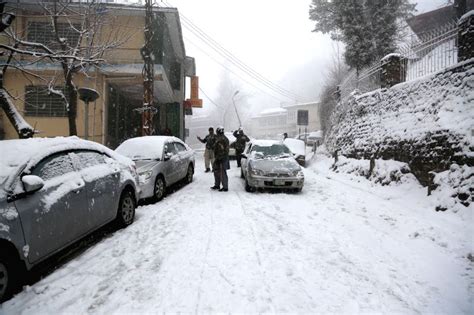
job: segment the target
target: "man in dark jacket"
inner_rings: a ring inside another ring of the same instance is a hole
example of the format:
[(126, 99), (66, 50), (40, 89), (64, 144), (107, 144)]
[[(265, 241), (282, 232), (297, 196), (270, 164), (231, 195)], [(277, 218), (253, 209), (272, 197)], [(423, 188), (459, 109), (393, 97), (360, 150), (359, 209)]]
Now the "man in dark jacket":
[(216, 135), (214, 134), (214, 130), (211, 126), (209, 129), (209, 134), (203, 139), (202, 139), (198, 136), (197, 135), (197, 139), (201, 142), (206, 144), (204, 154), (205, 172), (209, 172), (210, 170), (210, 165), (212, 165), (214, 161), (214, 153), (213, 148), (215, 140)]
[(241, 162), (242, 154), (245, 148), (247, 142), (251, 141), (250, 140), (247, 135), (245, 135), (243, 131), (240, 127), (239, 129), (233, 132), (233, 134), (236, 139), (234, 146), (236, 153), (237, 167), (241, 167)]
[[(228, 138), (224, 134), (224, 128), (219, 126), (216, 130), (216, 136), (213, 148), (214, 150), (214, 155), (215, 159), (213, 164), (213, 168), (215, 184), (210, 188), (214, 190), (224, 191), (228, 191), (228, 179), (226, 171), (230, 169), (229, 158), (229, 142)], [(220, 186), (222, 183), (222, 189)]]

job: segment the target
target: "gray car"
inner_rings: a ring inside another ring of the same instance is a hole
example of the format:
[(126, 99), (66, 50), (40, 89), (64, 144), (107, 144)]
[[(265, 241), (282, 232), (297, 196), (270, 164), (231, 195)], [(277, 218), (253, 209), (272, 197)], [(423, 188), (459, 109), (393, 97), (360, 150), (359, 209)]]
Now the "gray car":
[(304, 183), (304, 174), (302, 169), (287, 146), (280, 141), (274, 140), (253, 140), (247, 146), (243, 156), (241, 168), (241, 176), (245, 181), (245, 190), (252, 193), (256, 188), (279, 189), (298, 191), (302, 190)]
[(192, 182), (193, 178), (195, 161), (194, 152), (191, 148), (178, 138), (170, 136), (146, 136), (128, 139), (121, 144), (115, 151), (131, 159), (136, 163), (139, 176), (139, 185), (141, 190), (140, 199), (153, 198), (157, 201), (161, 200), (165, 195), (167, 187), (183, 179), (187, 183)]
[(121, 156), (101, 145), (74, 137), (66, 138), (39, 138), (20, 140), (0, 140), (0, 301), (8, 298), (19, 286), (26, 271), (71, 244), (104, 225), (114, 220), (121, 226), (130, 225), (134, 219), (136, 202), (138, 195), (136, 184), (137, 177), (133, 162)]

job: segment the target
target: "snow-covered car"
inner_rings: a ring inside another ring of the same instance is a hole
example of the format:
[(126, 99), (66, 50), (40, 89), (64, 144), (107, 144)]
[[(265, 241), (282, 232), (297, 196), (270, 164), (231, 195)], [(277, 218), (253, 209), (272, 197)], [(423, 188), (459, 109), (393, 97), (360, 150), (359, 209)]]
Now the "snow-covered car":
[(137, 176), (134, 163), (130, 160), (99, 144), (74, 137), (38, 138), (0, 141), (0, 301), (7, 299), (20, 285), (25, 272), (59, 251), (108, 223), (114, 221), (123, 227), (133, 223), (138, 192), (136, 184)]
[(157, 201), (161, 200), (167, 192), (165, 188), (183, 179), (187, 183), (191, 183), (193, 179), (195, 162), (194, 151), (186, 144), (178, 138), (170, 136), (146, 136), (128, 139), (121, 144), (115, 151), (133, 160), (136, 164), (139, 177), (139, 185), (141, 190), (140, 199), (153, 198)]
[(252, 193), (257, 188), (282, 189), (293, 190), (298, 192), (302, 190), (304, 183), (304, 174), (302, 169), (293, 156), (290, 150), (282, 141), (272, 140), (253, 140), (247, 146), (242, 157), (241, 176), (245, 181), (245, 190)]
[(236, 157), (236, 153), (234, 145), (236, 140), (236, 139), (232, 132), (225, 132), (224, 135), (228, 138), (229, 142), (229, 159), (235, 159)]
[(293, 154), (298, 164), (304, 167), (305, 165), (306, 150), (304, 141), (296, 139), (288, 138), (284, 139), (284, 143), (290, 150)]

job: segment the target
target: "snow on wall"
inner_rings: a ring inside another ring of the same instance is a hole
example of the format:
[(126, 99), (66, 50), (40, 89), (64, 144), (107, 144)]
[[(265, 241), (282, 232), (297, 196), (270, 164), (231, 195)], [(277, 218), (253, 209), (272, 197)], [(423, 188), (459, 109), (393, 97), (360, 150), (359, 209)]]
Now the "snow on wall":
[(338, 104), (331, 118), (333, 127), (329, 130), (326, 140), (326, 146), (331, 153), (337, 152), (348, 157), (360, 159), (381, 158), (385, 160), (391, 159), (407, 163), (413, 173), (423, 185), (435, 187), (433, 172), (442, 172), (448, 170), (454, 164), (474, 167), (474, 143), (472, 134), (474, 130), (474, 58), (435, 74), (412, 81), (399, 84), (389, 89), (380, 89), (366, 94), (350, 96), (344, 103)]

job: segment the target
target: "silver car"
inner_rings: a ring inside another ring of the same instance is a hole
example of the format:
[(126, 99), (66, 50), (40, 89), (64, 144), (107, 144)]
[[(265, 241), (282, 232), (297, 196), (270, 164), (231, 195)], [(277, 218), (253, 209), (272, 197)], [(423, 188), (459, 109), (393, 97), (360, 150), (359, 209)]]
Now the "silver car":
[(164, 197), (167, 187), (183, 179), (187, 183), (192, 182), (193, 178), (195, 162), (194, 152), (191, 148), (178, 138), (169, 136), (146, 136), (128, 139), (121, 144), (115, 151), (131, 159), (136, 163), (139, 176), (139, 185), (141, 190), (140, 199), (153, 198), (158, 201)]
[(136, 185), (137, 175), (132, 161), (121, 156), (101, 145), (74, 137), (61, 138), (39, 138), (19, 140), (0, 140), (0, 301), (7, 299), (18, 288), (26, 271), (64, 248), (108, 223), (115, 220), (121, 227), (133, 223), (138, 192)]
[(252, 193), (257, 188), (280, 189), (292, 190), (298, 192), (302, 190), (304, 183), (304, 174), (302, 169), (287, 146), (280, 141), (274, 140), (253, 140), (247, 146), (242, 157), (241, 176), (245, 181), (245, 190)]

